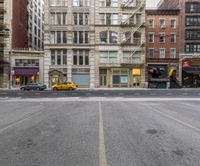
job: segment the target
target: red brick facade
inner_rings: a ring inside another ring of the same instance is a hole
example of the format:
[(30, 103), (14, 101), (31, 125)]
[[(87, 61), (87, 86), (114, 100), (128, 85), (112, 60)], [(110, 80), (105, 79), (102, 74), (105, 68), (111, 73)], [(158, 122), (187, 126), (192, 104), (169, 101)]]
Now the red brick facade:
[(13, 0), (13, 11), (12, 28), (12, 48), (28, 48), (28, 35), (27, 31), (28, 23), (28, 17), (27, 4), (27, 0)]
[[(167, 9), (168, 10), (161, 10), (157, 9), (159, 10), (147, 10), (146, 13), (146, 64), (147, 62), (146, 81), (147, 81), (149, 85), (153, 83), (157, 84), (161, 83), (166, 85), (166, 87), (168, 87), (170, 82), (170, 73), (173, 69), (174, 71), (174, 78), (175, 80), (178, 76), (179, 71), (178, 73), (179, 68), (178, 64), (179, 58), (179, 25), (179, 10), (174, 10), (176, 9), (171, 10)], [(158, 71), (158, 75), (152, 76), (152, 72), (154, 71), (154, 75), (157, 71), (154, 70), (161, 70), (163, 71)], [(152, 42), (151, 39), (153, 35), (154, 40)], [(151, 24), (153, 25), (155, 26), (151, 26)], [(153, 24), (152, 22), (153, 19)], [(173, 21), (173, 26), (172, 24)]]

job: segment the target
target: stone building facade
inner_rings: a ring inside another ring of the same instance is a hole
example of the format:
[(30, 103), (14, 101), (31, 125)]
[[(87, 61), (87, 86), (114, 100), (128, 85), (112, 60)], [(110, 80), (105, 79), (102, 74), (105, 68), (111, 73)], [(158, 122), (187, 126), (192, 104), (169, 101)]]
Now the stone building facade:
[(108, 1), (106, 0), (96, 1), (95, 32), (95, 41), (96, 45), (95, 49), (96, 57), (96, 83), (97, 87), (144, 87), (145, 85), (144, 71), (145, 57), (145, 0), (116, 0)]
[(88, 87), (92, 88), (97, 87), (123, 87), (144, 86), (145, 82), (144, 74), (145, 52), (144, 46), (145, 44), (145, 30), (144, 26), (145, 16), (145, 1), (141, 0), (114, 0), (110, 1), (104, 0), (99, 1), (91, 0), (75, 0), (69, 1), (63, 0), (59, 1), (53, 0), (45, 0), (45, 74), (45, 83), (49, 85), (49, 87), (55, 83), (67, 81), (74, 81), (81, 87)]
[(77, 83), (81, 87), (87, 87), (93, 88), (95, 85), (95, 25), (95, 0), (74, 0), (70, 1), (66, 0), (45, 0), (45, 36), (44, 40), (45, 44), (45, 69), (44, 73), (45, 77), (45, 82), (50, 88), (53, 84), (68, 81), (73, 81)]
[(11, 23), (10, 21), (12, 17), (12, 1), (10, 0), (1, 0), (0, 3), (0, 88), (8, 88), (9, 86), (9, 63), (10, 59), (11, 39), (11, 30), (10, 32), (11, 27)]

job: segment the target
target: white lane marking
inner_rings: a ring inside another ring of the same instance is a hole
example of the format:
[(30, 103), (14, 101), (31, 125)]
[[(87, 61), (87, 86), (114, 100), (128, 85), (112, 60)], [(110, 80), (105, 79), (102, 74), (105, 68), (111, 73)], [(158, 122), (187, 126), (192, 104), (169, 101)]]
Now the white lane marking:
[(180, 124), (188, 128), (192, 129), (197, 132), (200, 132), (200, 128), (198, 128), (188, 123), (178, 119), (170, 115), (165, 113), (158, 110), (151, 110), (153, 111), (163, 115), (164, 116), (179, 123)]
[(29, 116), (15, 122), (11, 123), (11, 124), (6, 126), (6, 127), (0, 129), (0, 134), (1, 134), (6, 130), (11, 128), (24, 122), (30, 119), (37, 114), (42, 112), (44, 110), (39, 110), (35, 112), (29, 114)]
[(101, 107), (101, 103), (99, 100), (99, 166), (107, 166), (106, 156), (105, 145), (104, 129), (103, 120), (103, 115)]

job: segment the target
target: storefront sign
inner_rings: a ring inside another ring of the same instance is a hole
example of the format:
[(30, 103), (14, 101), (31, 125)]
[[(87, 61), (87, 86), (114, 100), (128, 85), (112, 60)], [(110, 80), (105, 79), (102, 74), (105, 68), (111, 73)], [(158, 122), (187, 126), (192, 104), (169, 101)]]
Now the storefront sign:
[(191, 65), (191, 61), (190, 60), (186, 60), (182, 62), (182, 67), (185, 68), (192, 66)]
[(141, 74), (141, 69), (137, 68), (133, 68), (132, 71), (132, 75), (136, 76), (140, 76)]
[(128, 83), (128, 76), (120, 76), (120, 83)]
[(200, 57), (200, 54), (199, 53), (195, 53), (194, 52), (193, 57)]

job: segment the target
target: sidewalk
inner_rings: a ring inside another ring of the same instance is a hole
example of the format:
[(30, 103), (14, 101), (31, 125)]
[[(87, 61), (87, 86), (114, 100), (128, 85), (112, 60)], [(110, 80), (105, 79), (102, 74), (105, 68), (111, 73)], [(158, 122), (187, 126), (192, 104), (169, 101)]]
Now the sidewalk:
[[(134, 91), (141, 90), (156, 90), (161, 91), (161, 90), (165, 91), (170, 90), (186, 90), (184, 91), (192, 90), (192, 91), (196, 90), (200, 91), (200, 88), (188, 88), (172, 89), (164, 89), (148, 88), (78, 88), (77, 91), (81, 90), (96, 91), (102, 91), (100, 90), (105, 91), (132, 91), (136, 90)], [(11, 89), (4, 88), (0, 88), (0, 91), (7, 91)], [(20, 90), (19, 88), (12, 88), (11, 91), (15, 91)], [(49, 91), (52, 89), (50, 88), (45, 89)]]

